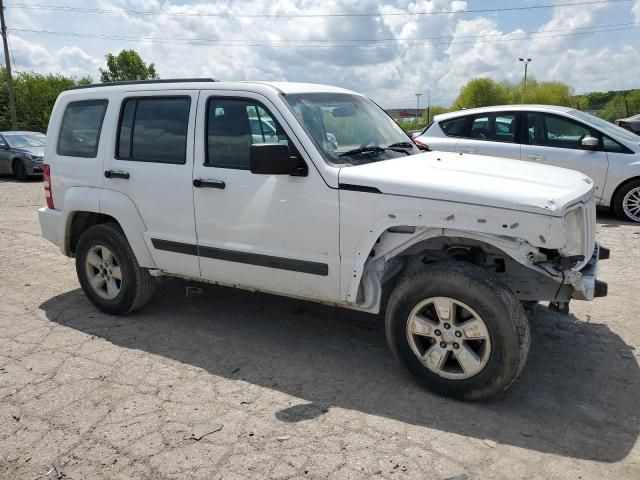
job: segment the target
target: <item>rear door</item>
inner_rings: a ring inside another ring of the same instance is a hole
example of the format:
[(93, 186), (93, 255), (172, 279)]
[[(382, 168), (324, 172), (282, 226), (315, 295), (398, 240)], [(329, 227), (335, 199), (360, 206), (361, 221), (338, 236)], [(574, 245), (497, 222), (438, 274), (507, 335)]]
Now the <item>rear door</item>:
[[(601, 199), (607, 175), (608, 167), (608, 156), (603, 146), (602, 134), (597, 130), (578, 121), (556, 114), (541, 112), (528, 112), (525, 135), (526, 143), (522, 145), (521, 156), (522, 160), (558, 166), (579, 171), (587, 175), (593, 179), (595, 186), (595, 196)], [(582, 138), (590, 136), (600, 139), (600, 145), (594, 149), (590, 149), (581, 145)]]
[(104, 162), (105, 179), (104, 187), (123, 193), (133, 201), (146, 225), (145, 240), (157, 266), (172, 273), (199, 277), (198, 255), (185, 253), (183, 245), (192, 245), (195, 252), (196, 237), (193, 210), (192, 170), (194, 125), (198, 91), (177, 90), (157, 92), (133, 92), (120, 94), (117, 100), (120, 106), (117, 119), (111, 119), (118, 124), (110, 143), (111, 149)]
[(521, 155), (520, 151), (521, 147), (518, 136), (518, 129), (520, 114), (516, 112), (498, 112), (474, 115), (471, 119), (465, 138), (460, 140), (456, 147), (457, 152), (500, 157), (504, 158), (519, 159)]

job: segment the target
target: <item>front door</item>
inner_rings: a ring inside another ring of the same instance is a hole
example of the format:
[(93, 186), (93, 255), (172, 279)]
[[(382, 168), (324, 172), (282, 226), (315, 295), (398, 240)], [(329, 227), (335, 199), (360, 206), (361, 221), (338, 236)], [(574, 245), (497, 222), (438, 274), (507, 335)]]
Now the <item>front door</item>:
[(271, 103), (261, 95), (217, 92), (201, 92), (198, 108), (194, 173), (194, 200), (201, 273), (205, 279), (243, 287), (326, 300), (339, 300), (340, 293), (339, 222), (338, 191), (327, 186), (309, 158), (301, 156), (308, 166), (308, 176), (272, 175), (252, 174), (249, 168), (250, 145), (258, 143), (277, 143), (289, 145), (291, 152), (299, 155), (303, 151), (290, 128)]
[[(600, 132), (574, 120), (559, 115), (539, 112), (528, 112), (525, 136), (527, 143), (522, 145), (521, 154), (522, 160), (553, 165), (579, 171), (592, 178), (595, 185), (595, 196), (599, 199), (601, 198), (606, 179), (608, 167), (608, 157), (602, 146), (602, 140)], [(582, 146), (581, 142), (583, 137), (591, 136), (600, 139), (600, 146), (594, 150)]]
[(123, 93), (105, 121), (107, 125), (116, 125), (115, 133), (110, 141), (111, 148), (104, 161), (105, 178), (104, 188), (118, 191), (126, 195), (134, 203), (146, 226), (145, 241), (158, 268), (174, 273), (197, 277), (200, 273), (198, 264), (193, 206), (192, 170), (193, 166), (193, 134), (198, 95), (196, 90)]

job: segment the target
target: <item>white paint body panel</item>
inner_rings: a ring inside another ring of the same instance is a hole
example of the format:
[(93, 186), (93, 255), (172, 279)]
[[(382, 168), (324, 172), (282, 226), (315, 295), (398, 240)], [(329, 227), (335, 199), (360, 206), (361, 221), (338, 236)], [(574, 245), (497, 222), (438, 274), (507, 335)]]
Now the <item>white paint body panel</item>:
[[(202, 92), (198, 109), (194, 179), (221, 181), (225, 183), (225, 189), (194, 188), (195, 215), (199, 246), (319, 263), (328, 265), (328, 275), (319, 275), (233, 262), (200, 256), (201, 276), (207, 280), (287, 294), (293, 294), (310, 298), (336, 301), (340, 301), (340, 260), (338, 248), (339, 222), (338, 189), (329, 188), (297, 139), (297, 135), (275, 105), (265, 96), (249, 92)], [(309, 176), (297, 177), (285, 175), (256, 175), (247, 170), (221, 168), (205, 165), (205, 132), (206, 104), (210, 97), (226, 97), (241, 98), (260, 102), (280, 125), (309, 165)]]
[(562, 215), (566, 208), (580, 200), (589, 199), (592, 195), (592, 184), (584, 175), (576, 171), (490, 157), (442, 152), (429, 152), (417, 155), (341, 169), (339, 182), (376, 187), (386, 194), (432, 199), (490, 207), (555, 215)]
[(156, 265), (174, 273), (196, 277), (200, 275), (198, 258), (153, 248), (151, 242), (152, 238), (191, 244), (196, 244), (195, 222), (193, 216), (193, 191), (191, 174), (192, 170), (194, 125), (198, 95), (198, 91), (170, 89), (162, 93), (168, 96), (187, 96), (191, 98), (189, 129), (187, 135), (186, 164), (176, 164), (123, 160), (117, 159), (115, 149), (121, 102), (128, 97), (154, 96), (157, 92), (124, 92), (113, 95), (104, 120), (105, 127), (101, 137), (101, 144), (105, 144), (104, 170), (122, 171), (130, 175), (130, 179), (106, 178), (102, 181), (105, 189), (119, 192), (131, 199), (146, 226), (146, 230), (143, 235)]

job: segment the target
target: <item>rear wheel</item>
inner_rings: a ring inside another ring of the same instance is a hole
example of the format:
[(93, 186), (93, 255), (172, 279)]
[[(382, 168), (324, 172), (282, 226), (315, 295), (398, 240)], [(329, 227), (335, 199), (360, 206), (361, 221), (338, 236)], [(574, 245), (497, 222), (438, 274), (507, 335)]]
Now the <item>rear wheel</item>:
[(19, 181), (23, 181), (27, 180), (28, 177), (26, 168), (24, 164), (21, 160), (17, 159), (13, 161), (13, 171), (14, 175)]
[(624, 185), (617, 191), (613, 201), (613, 208), (614, 212), (618, 218), (625, 221), (640, 222), (640, 180), (634, 180)]
[(401, 282), (392, 294), (387, 309), (387, 336), (391, 349), (400, 361), (423, 385), (439, 394), (470, 400), (486, 399), (503, 391), (517, 378), (526, 361), (530, 342), (529, 327), (525, 312), (521, 304), (504, 284), (479, 267), (463, 262), (449, 262), (431, 265), (424, 271)]
[(79, 239), (76, 254), (76, 269), (79, 280), (85, 294), (94, 305), (106, 313), (120, 315), (128, 314), (145, 306), (151, 299), (154, 289), (154, 279), (149, 274), (147, 270), (140, 267), (130, 246), (123, 232), (116, 224), (107, 223), (94, 226), (85, 231)]

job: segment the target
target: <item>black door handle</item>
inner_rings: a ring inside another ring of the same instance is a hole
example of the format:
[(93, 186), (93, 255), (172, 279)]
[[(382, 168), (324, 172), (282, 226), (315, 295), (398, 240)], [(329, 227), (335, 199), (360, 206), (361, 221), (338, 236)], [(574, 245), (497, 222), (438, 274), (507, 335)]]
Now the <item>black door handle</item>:
[(194, 187), (201, 188), (209, 188), (224, 189), (226, 186), (225, 181), (211, 180), (194, 179), (193, 182)]
[(118, 171), (108, 170), (104, 172), (105, 179), (106, 178), (118, 178), (125, 179), (125, 180), (130, 178), (130, 174), (128, 172)]

